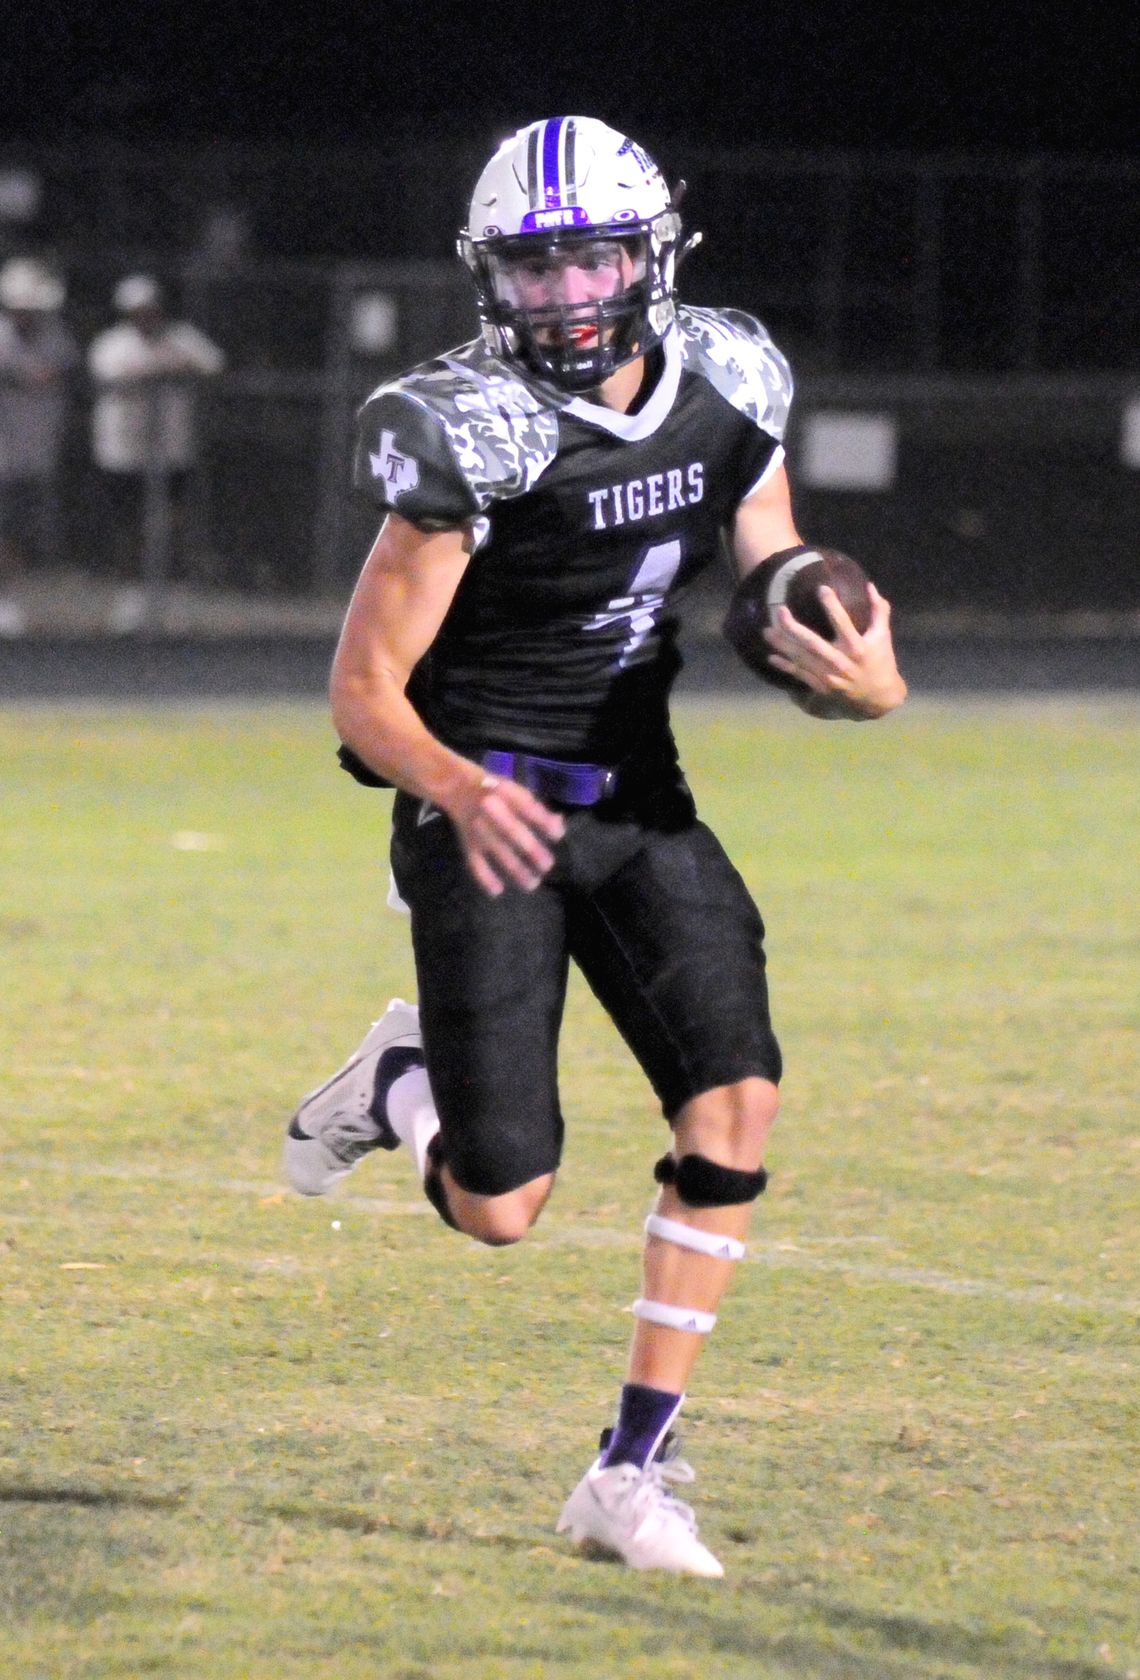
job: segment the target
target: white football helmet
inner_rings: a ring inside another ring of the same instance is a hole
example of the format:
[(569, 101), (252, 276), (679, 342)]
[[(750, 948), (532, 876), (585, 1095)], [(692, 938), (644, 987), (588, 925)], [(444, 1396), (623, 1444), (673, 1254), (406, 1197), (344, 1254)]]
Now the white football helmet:
[(658, 344), (675, 318), (674, 281), (681, 225), (675, 202), (658, 168), (638, 144), (594, 118), (560, 117), (529, 124), (503, 143), (479, 176), (458, 248), (476, 284), (485, 341), (497, 354), (523, 362), (533, 373), (575, 393), (595, 388), (616, 369)]

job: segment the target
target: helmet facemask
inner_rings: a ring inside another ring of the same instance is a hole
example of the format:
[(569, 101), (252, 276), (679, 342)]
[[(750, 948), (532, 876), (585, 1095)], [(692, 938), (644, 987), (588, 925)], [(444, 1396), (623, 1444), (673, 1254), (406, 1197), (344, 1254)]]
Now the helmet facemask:
[(674, 318), (673, 275), (680, 221), (671, 209), (646, 222), (624, 222), (604, 227), (577, 227), (479, 239), (461, 236), (460, 250), (474, 277), (487, 342), (499, 353), (523, 362), (534, 374), (564, 390), (580, 394), (598, 388), (614, 371), (658, 345)]
[[(593, 391), (614, 372), (661, 343), (678, 311), (673, 300), (673, 269), (681, 220), (669, 211), (652, 222), (614, 228), (591, 228), (590, 234), (521, 234), (509, 239), (460, 240), (460, 249), (475, 281), (485, 337), (493, 350), (522, 362), (539, 377), (566, 391)], [(626, 255), (626, 283), (602, 295), (540, 302), (541, 286), (526, 287), (527, 269), (536, 277), (580, 257), (586, 270), (603, 254), (597, 273), (605, 273), (604, 252), (615, 245)]]
[(460, 236), (459, 249), (476, 282), (485, 343), (497, 355), (520, 364), (545, 381), (574, 394), (596, 390), (618, 369), (659, 345), (675, 318), (673, 287), (680, 230), (677, 203), (655, 163), (636, 142), (594, 118), (561, 115), (532, 123), (504, 141), (479, 175), (470, 201), (468, 229)]

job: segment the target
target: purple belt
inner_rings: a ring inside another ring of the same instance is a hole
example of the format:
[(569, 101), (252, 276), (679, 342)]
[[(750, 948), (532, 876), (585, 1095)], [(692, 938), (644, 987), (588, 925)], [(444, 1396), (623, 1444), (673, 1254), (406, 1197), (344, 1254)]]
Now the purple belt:
[(539, 797), (557, 803), (576, 806), (592, 806), (611, 796), (617, 786), (617, 770), (608, 767), (549, 759), (527, 754), (493, 750), (484, 753), (481, 761), (484, 769), (518, 782)]

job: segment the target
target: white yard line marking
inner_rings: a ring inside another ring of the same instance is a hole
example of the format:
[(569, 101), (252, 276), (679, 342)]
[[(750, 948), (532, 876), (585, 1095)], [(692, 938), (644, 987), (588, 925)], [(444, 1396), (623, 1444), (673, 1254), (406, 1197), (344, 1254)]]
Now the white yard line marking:
[[(1093, 1312), (1108, 1316), (1140, 1315), (1140, 1300), (1076, 1294), (1044, 1284), (1006, 1285), (995, 1280), (944, 1273), (928, 1267), (884, 1264), (813, 1253), (809, 1248), (872, 1244), (888, 1240), (881, 1235), (843, 1238), (829, 1237), (776, 1241), (752, 1240), (745, 1262), (776, 1268), (840, 1275), (871, 1284), (893, 1284), (950, 1295)], [(147, 1165), (82, 1162), (3, 1154), (10, 1180), (22, 1172), (31, 1178), (49, 1171), (73, 1180), (85, 1177), (177, 1185), (261, 1199), (295, 1198), (279, 1181), (233, 1179), (218, 1180), (200, 1172)], [(579, 1247), (640, 1251), (642, 1238), (636, 1225), (628, 1231), (580, 1222), (560, 1222), (555, 1218), (540, 1227), (540, 1233), (527, 1239), (528, 1248)], [(319, 1203), (321, 1213), (333, 1208), (383, 1216), (418, 1216), (434, 1213), (425, 1200), (357, 1197), (344, 1194)], [(8, 1218), (16, 1225), (36, 1217), (12, 1211)]]
[[(941, 1273), (930, 1268), (875, 1264), (844, 1258), (828, 1258), (808, 1252), (800, 1243), (750, 1241), (745, 1261), (768, 1266), (842, 1275), (873, 1283), (896, 1283), (941, 1293), (1047, 1306), (1058, 1305), (1078, 1310), (1130, 1316), (1140, 1314), (1140, 1300), (1084, 1296), (1042, 1285), (1009, 1286), (994, 1281)], [(552, 1225), (543, 1236), (530, 1239), (530, 1246), (579, 1246), (640, 1248), (638, 1237), (604, 1227), (568, 1226), (561, 1229)], [(885, 1239), (876, 1236), (848, 1241), (874, 1243)], [(830, 1246), (835, 1239), (821, 1238), (819, 1244)]]

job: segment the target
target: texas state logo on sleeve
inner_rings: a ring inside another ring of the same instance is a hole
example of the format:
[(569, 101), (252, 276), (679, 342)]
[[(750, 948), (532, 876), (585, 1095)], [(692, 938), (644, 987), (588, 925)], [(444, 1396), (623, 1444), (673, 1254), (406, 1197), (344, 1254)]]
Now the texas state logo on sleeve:
[(380, 446), (378, 452), (368, 452), (373, 477), (384, 485), (386, 499), (396, 502), (403, 493), (413, 490), (419, 483), (419, 465), (414, 457), (396, 447), (394, 433), (383, 429), (380, 434)]

